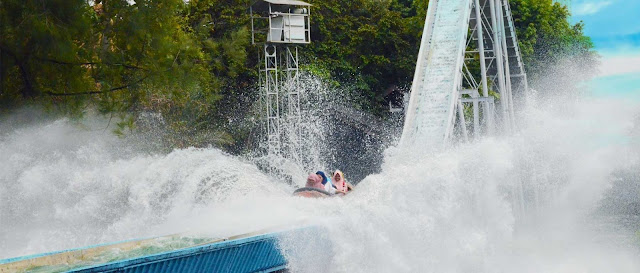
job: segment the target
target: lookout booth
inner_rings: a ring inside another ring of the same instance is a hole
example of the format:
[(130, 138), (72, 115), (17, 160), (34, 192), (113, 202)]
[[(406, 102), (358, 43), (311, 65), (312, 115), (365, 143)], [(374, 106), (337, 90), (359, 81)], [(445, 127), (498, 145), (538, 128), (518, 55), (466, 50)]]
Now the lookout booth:
[(261, 63), (259, 76), (262, 108), (268, 155), (283, 156), (301, 164), (301, 139), (302, 141), (299, 76), (298, 45), (310, 44), (310, 21), (309, 17), (311, 5), (303, 1), (289, 0), (258, 0), (251, 3), (250, 10), (252, 37), (252, 45), (263, 45), (258, 57)]

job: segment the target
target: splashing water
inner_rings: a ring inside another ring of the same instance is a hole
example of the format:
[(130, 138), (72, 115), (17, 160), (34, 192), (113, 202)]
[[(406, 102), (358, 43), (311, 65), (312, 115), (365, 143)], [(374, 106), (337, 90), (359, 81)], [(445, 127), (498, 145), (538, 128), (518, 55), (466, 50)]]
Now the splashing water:
[[(326, 223), (333, 245), (330, 263), (325, 267), (311, 266), (314, 259), (296, 257), (290, 261), (295, 272), (335, 271), (340, 272), (638, 272), (640, 268), (640, 241), (636, 233), (640, 228), (640, 219), (633, 215), (603, 215), (597, 210), (616, 173), (622, 169), (638, 174), (638, 135), (632, 132), (639, 125), (633, 123), (640, 112), (638, 103), (599, 99), (586, 99), (574, 104), (549, 104), (545, 107), (533, 107), (523, 111), (520, 132), (514, 136), (485, 138), (469, 144), (462, 144), (443, 152), (434, 152), (418, 147), (389, 149), (381, 173), (367, 177), (353, 194), (335, 202), (326, 216)], [(292, 241), (286, 246), (294, 249), (303, 243)], [(633, 224), (621, 228), (629, 219)], [(640, 192), (636, 192), (636, 201), (640, 199)]]
[[(293, 189), (262, 174), (254, 165), (212, 149), (193, 149), (177, 150), (166, 155), (150, 155), (138, 153), (125, 142), (102, 131), (81, 130), (65, 119), (41, 126), (19, 129), (4, 135), (0, 138), (0, 191), (0, 258), (133, 238), (155, 236), (198, 229), (213, 225), (212, 233), (222, 237), (279, 224), (277, 209), (267, 210), (264, 205), (289, 196)], [(253, 210), (244, 216), (236, 216), (248, 203)], [(192, 215), (207, 217), (194, 222), (187, 222)], [(226, 212), (234, 206), (239, 206), (233, 213)], [(265, 212), (272, 214), (267, 218)]]
[(631, 228), (621, 228), (618, 216), (597, 214), (597, 210), (617, 171), (638, 172), (638, 148), (634, 121), (640, 111), (637, 103), (599, 99), (584, 99), (578, 103), (557, 107), (553, 104), (523, 110), (519, 134), (505, 137), (489, 137), (438, 152), (392, 148), (387, 150), (381, 172), (363, 179), (353, 194), (341, 199), (314, 200), (291, 197), (292, 187), (276, 178), (264, 175), (253, 164), (211, 148), (177, 150), (165, 155), (141, 154), (128, 143), (100, 131), (81, 130), (65, 119), (31, 127), (5, 130), (0, 137), (0, 258), (61, 249), (112, 241), (190, 231), (206, 232), (214, 236), (226, 236), (278, 225), (289, 225), (305, 219), (327, 230), (320, 238), (331, 243), (329, 248), (314, 247), (313, 240), (283, 240), (283, 246), (309, 255), (289, 256), (291, 271), (299, 272), (639, 272), (640, 264), (637, 236), (640, 221), (632, 222)]

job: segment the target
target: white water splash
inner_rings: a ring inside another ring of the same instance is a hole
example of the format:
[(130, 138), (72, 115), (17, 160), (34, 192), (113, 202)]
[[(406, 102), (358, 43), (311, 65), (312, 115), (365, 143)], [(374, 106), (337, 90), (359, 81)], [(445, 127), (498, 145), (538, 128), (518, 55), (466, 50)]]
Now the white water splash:
[[(165, 155), (152, 155), (136, 153), (131, 146), (107, 132), (82, 130), (67, 120), (60, 120), (49, 124), (16, 130), (5, 134), (0, 140), (0, 189), (2, 200), (0, 204), (0, 258), (9, 257), (127, 239), (204, 229), (208, 226), (211, 235), (226, 236), (280, 224), (277, 210), (268, 210), (268, 203), (288, 197), (293, 189), (263, 174), (253, 165), (213, 149), (193, 149), (177, 150)], [(207, 218), (185, 223), (193, 215)]]
[[(317, 267), (308, 256), (292, 258), (291, 267), (297, 272), (333, 271), (338, 272), (638, 272), (640, 268), (640, 242), (634, 232), (640, 230), (639, 221), (629, 230), (621, 230), (617, 216), (601, 217), (595, 210), (618, 170), (637, 171), (638, 162), (637, 136), (632, 134), (640, 109), (638, 103), (610, 100), (587, 99), (575, 104), (550, 105), (525, 109), (519, 133), (510, 137), (487, 138), (438, 153), (428, 153), (428, 149), (413, 147), (409, 150), (389, 150), (382, 173), (370, 176), (359, 184), (356, 192), (333, 203), (330, 211), (325, 217), (333, 247), (315, 251), (320, 254), (329, 251), (332, 257), (326, 267)], [(299, 249), (304, 242), (288, 242), (287, 248)]]
[(633, 230), (616, 230), (618, 222), (605, 222), (593, 212), (617, 170), (637, 171), (639, 150), (637, 136), (631, 132), (640, 109), (636, 103), (588, 98), (578, 103), (556, 107), (552, 104), (524, 110), (519, 133), (508, 137), (486, 138), (436, 153), (427, 153), (416, 147), (410, 151), (395, 149), (388, 150), (382, 172), (368, 177), (357, 186), (357, 191), (342, 199), (313, 200), (291, 197), (292, 188), (285, 183), (261, 173), (254, 165), (211, 148), (177, 150), (165, 155), (141, 154), (124, 142), (101, 131), (93, 132), (79, 129), (66, 120), (5, 132), (0, 139), (0, 257), (10, 257), (132, 238), (155, 236), (185, 231), (204, 232), (213, 236), (226, 236), (279, 225), (288, 225), (305, 220), (325, 228), (321, 238), (330, 244), (313, 244), (314, 240), (283, 240), (283, 247), (300, 251), (289, 259), (292, 272), (639, 272), (640, 262)]

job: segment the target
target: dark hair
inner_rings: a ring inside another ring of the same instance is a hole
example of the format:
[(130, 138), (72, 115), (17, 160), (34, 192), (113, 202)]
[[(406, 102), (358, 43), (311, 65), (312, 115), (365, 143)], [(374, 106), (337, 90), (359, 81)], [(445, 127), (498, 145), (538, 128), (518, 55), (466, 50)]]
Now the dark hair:
[(317, 171), (316, 174), (321, 176), (323, 179), (322, 183), (323, 185), (327, 183), (328, 179), (324, 172), (320, 171)]

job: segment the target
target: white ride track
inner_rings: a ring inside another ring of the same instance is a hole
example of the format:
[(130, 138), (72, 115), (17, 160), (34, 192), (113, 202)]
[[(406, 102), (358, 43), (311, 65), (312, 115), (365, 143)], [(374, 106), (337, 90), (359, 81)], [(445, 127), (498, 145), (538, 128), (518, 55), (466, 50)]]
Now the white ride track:
[(461, 72), (463, 63), (471, 10), (471, 0), (431, 0), (429, 4), (423, 35), (411, 91), (411, 96), (407, 110), (401, 143), (414, 147), (417, 145), (437, 148), (443, 147), (453, 131), (461, 86)]

